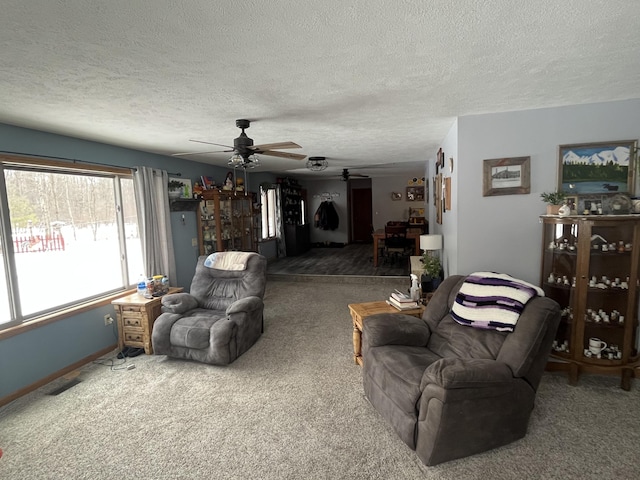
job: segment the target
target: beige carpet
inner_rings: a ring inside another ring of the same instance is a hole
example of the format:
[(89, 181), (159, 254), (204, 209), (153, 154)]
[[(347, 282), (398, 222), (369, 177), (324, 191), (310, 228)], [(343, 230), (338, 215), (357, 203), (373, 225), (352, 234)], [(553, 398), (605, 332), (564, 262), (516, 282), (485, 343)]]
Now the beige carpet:
[(270, 281), (267, 287), (265, 333), (253, 348), (229, 367), (216, 367), (157, 356), (140, 356), (127, 361), (137, 366), (132, 370), (114, 370), (100, 365), (86, 366), (78, 377), (81, 382), (56, 396), (47, 395), (66, 383), (62, 378), (0, 409), (0, 446), (5, 452), (0, 461), (0, 479), (246, 479), (615, 479), (640, 479), (640, 387), (635, 379), (630, 393), (618, 389), (618, 377), (583, 377), (578, 387), (568, 387), (565, 375), (544, 375), (527, 438), (502, 448), (430, 468), (421, 464), (413, 452), (404, 445), (362, 396), (361, 369), (352, 362), (352, 329), (347, 303), (382, 299), (393, 289), (393, 285), (365, 285), (338, 283), (334, 278), (331, 283)]

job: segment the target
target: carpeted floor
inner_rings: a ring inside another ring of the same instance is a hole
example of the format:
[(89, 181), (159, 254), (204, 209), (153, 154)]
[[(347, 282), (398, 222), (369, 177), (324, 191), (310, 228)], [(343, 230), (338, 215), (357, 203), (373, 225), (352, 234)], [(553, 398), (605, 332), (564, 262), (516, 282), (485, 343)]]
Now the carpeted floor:
[(352, 360), (352, 328), (347, 303), (384, 299), (393, 288), (391, 284), (366, 285), (329, 283), (270, 281), (267, 286), (264, 335), (248, 352), (228, 367), (217, 367), (158, 356), (141, 356), (126, 360), (137, 368), (117, 370), (94, 364), (81, 369), (77, 384), (55, 396), (49, 395), (67, 382), (60, 379), (0, 409), (0, 447), (5, 451), (0, 461), (0, 478), (5, 479), (296, 479), (563, 479), (599, 480), (640, 478), (640, 387), (635, 379), (630, 392), (621, 391), (617, 377), (583, 376), (578, 386), (569, 386), (565, 375), (544, 374), (527, 437), (502, 448), (433, 467), (424, 467), (363, 397), (361, 370)]

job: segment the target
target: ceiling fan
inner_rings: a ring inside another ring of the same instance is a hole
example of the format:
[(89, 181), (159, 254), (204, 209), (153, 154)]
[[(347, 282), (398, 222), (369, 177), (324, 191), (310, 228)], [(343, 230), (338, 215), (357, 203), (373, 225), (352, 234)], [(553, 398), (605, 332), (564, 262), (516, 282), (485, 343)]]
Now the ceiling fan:
[(206, 154), (222, 152), (235, 153), (233, 154), (241, 157), (243, 166), (253, 163), (256, 158), (251, 156), (257, 154), (299, 160), (306, 158), (306, 155), (287, 152), (281, 152), (276, 150), (284, 149), (301, 148), (301, 146), (293, 142), (282, 142), (254, 145), (253, 140), (246, 135), (245, 131), (250, 125), (250, 120), (244, 119), (236, 119), (236, 126), (242, 130), (240, 136), (234, 139), (234, 146), (196, 140), (189, 140), (193, 142), (219, 146), (228, 148), (226, 150), (222, 150), (199, 152), (188, 152), (171, 154), (174, 156), (182, 156), (200, 154)]

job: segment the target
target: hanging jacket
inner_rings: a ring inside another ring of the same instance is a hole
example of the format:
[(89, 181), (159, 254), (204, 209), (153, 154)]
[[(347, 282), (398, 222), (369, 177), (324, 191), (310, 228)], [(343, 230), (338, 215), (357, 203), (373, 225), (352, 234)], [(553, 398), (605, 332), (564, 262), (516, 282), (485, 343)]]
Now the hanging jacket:
[(323, 230), (334, 230), (338, 228), (339, 224), (339, 217), (332, 202), (330, 201), (323, 201), (318, 208), (314, 216), (314, 226)]

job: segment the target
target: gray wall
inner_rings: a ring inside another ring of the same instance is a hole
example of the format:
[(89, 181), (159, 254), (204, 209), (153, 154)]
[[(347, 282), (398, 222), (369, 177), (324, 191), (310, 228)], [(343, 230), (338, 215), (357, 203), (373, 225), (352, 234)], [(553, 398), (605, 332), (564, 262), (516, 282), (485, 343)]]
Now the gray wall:
[[(566, 144), (636, 139), (640, 138), (640, 99), (632, 100), (504, 113), (459, 117), (457, 129), (458, 156), (455, 181), (457, 209), (457, 221), (452, 220), (451, 231), (445, 223), (445, 249), (453, 267), (449, 273), (468, 273), (480, 270), (492, 270), (508, 273), (538, 285), (541, 259), (541, 227), (538, 216), (545, 213), (545, 206), (540, 197), (540, 193), (557, 189), (558, 161), (558, 145)], [(531, 156), (531, 191), (530, 195), (482, 196), (482, 167), (484, 159), (510, 157)]]
[[(441, 171), (444, 177), (451, 177), (451, 209), (442, 213), (442, 224), (436, 224), (435, 210), (433, 203), (433, 183), (430, 183), (429, 213), (430, 225), (430, 233), (438, 233), (443, 235), (443, 250), (441, 254), (445, 276), (457, 271), (458, 267), (458, 260), (456, 255), (457, 249), (452, 247), (457, 246), (458, 232), (458, 223), (460, 203), (459, 192), (459, 175), (461, 171), (458, 152), (458, 123), (456, 119), (442, 143), (445, 159), (445, 167)], [(428, 163), (429, 174), (427, 178), (431, 179), (435, 174), (435, 166), (436, 154)], [(449, 158), (453, 158), (453, 171), (449, 166)]]
[[(406, 196), (406, 189), (408, 185), (408, 181), (415, 177), (420, 178), (424, 176), (424, 171), (418, 171), (411, 173), (398, 176), (388, 176), (372, 179), (373, 213), (373, 223), (374, 229), (382, 229), (388, 221), (406, 221), (409, 216), (409, 208), (425, 208), (426, 202), (407, 201)], [(392, 192), (400, 192), (402, 195), (402, 199), (398, 201), (393, 201), (391, 196)], [(428, 214), (425, 209), (425, 216)]]

